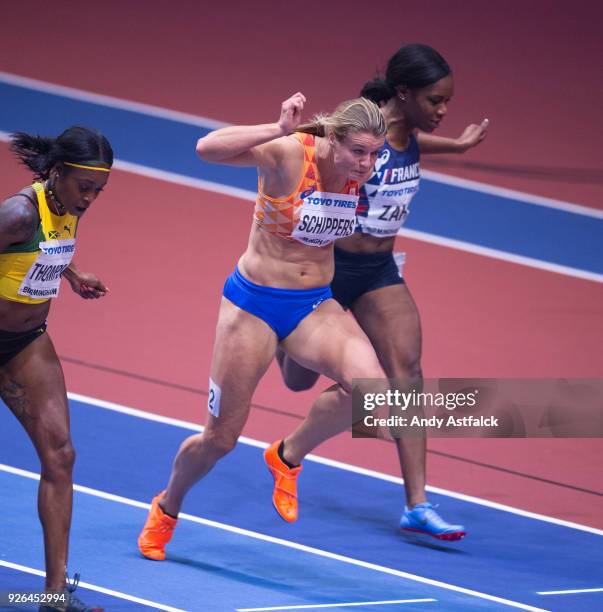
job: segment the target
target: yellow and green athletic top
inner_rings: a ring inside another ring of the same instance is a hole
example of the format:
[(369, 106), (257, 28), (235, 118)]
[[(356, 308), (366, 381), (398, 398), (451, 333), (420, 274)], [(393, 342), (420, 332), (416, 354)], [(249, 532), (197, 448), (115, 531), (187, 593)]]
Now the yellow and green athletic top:
[(55, 215), (48, 206), (43, 185), (35, 182), (32, 186), (37, 197), (37, 206), (40, 219), (36, 234), (31, 241), (10, 246), (0, 253), (0, 298), (12, 301), (31, 304), (41, 303), (58, 296), (62, 274), (69, 265), (74, 255), (78, 217), (68, 213), (61, 216)]

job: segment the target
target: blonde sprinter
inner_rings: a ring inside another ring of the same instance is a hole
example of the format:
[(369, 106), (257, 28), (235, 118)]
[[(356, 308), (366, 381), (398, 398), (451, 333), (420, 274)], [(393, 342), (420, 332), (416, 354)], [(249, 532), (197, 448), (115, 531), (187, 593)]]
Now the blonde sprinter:
[[(298, 92), (282, 103), (280, 116), (275, 123), (218, 129), (198, 141), (197, 152), (204, 161), (258, 167), (258, 194), (248, 246), (225, 285), (217, 327), (210, 376), (210, 412), (204, 432), (185, 439), (175, 459), (167, 489), (155, 498), (138, 543), (142, 555), (155, 560), (165, 559), (165, 546), (172, 536), (180, 508), (187, 491), (212, 468), (219, 459), (233, 449), (247, 419), (253, 392), (270, 364), (279, 345), (298, 362), (331, 378), (337, 383), (318, 396), (303, 430), (290, 443), (289, 451), (300, 460), (309, 450), (349, 425), (351, 418), (351, 379), (385, 377), (370, 342), (354, 320), (332, 298), (330, 285), (333, 275), (333, 240), (353, 234), (359, 184), (374, 164), (385, 137), (385, 123), (377, 105), (362, 98), (341, 103), (332, 115), (316, 117), (310, 124), (300, 125), (305, 96)], [(296, 512), (296, 508), (283, 507), (282, 512)]]

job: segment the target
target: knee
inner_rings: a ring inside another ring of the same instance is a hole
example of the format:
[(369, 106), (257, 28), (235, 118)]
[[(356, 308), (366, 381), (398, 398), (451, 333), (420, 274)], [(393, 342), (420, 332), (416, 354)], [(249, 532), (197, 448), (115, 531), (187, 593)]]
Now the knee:
[(50, 445), (40, 453), (41, 466), (43, 477), (51, 479), (68, 477), (70, 480), (75, 460), (76, 454), (70, 438), (64, 440)]
[(343, 387), (349, 391), (352, 387), (352, 381), (359, 379), (385, 379), (386, 375), (371, 344), (367, 342), (358, 343), (353, 351), (346, 352), (342, 366), (342, 380), (338, 381)]
[(299, 392), (308, 390), (314, 386), (319, 376), (319, 374), (300, 365), (281, 351), (277, 356), (277, 360), (279, 364), (285, 385), (290, 391)]
[(239, 436), (229, 431), (213, 431), (209, 432), (205, 431), (201, 439), (201, 442), (203, 446), (203, 450), (209, 454), (215, 461), (227, 455), (235, 448)]
[(421, 359), (420, 348), (416, 348), (412, 346), (397, 346), (391, 350), (386, 350), (381, 357), (390, 378), (400, 378), (418, 380), (422, 379)]
[(319, 375), (315, 375), (306, 379), (290, 379), (285, 376), (284, 380), (286, 387), (290, 390), (294, 392), (298, 392), (305, 391), (311, 389), (314, 385)]
[(423, 379), (423, 372), (421, 369), (421, 362), (417, 359), (412, 359), (402, 362), (392, 369), (391, 378), (404, 378), (416, 381)]

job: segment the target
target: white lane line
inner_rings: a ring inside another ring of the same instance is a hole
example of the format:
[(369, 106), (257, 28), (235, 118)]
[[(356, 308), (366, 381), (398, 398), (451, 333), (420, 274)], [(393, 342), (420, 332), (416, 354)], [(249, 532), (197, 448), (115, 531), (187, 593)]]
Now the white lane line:
[(540, 196), (476, 181), (453, 176), (434, 171), (421, 169), (421, 176), (439, 183), (446, 184), (469, 190), (488, 194), (525, 203), (554, 209), (599, 219), (603, 219), (603, 210), (546, 197)]
[(295, 610), (318, 609), (337, 607), (351, 607), (373, 605), (389, 605), (396, 604), (417, 603), (436, 602), (436, 599), (427, 598), (423, 599), (413, 599), (401, 600), (379, 601), (356, 602), (348, 603), (326, 604), (300, 605), (271, 607), (253, 608), (238, 608), (235, 612), (259, 612), (283, 610)]
[[(77, 88), (64, 86), (3, 71), (0, 71), (0, 82), (83, 101), (185, 123), (209, 129), (216, 129), (230, 124), (205, 117), (173, 110), (167, 108), (91, 92)], [(603, 211), (593, 208), (555, 199), (500, 187), (486, 183), (460, 178), (434, 171), (422, 170), (421, 175), (429, 180), (462, 188), (520, 201), (524, 203), (547, 207), (596, 218), (603, 218)]]
[(56, 84), (40, 80), (0, 71), (0, 81), (21, 87), (91, 103), (175, 121), (210, 129), (215, 129), (227, 126), (226, 123), (205, 117), (177, 111), (166, 108), (95, 93), (88, 91)]
[[(583, 531), (596, 535), (603, 536), (603, 530), (553, 517), (527, 511), (521, 509), (476, 497), (428, 485), (427, 490), (434, 493), (517, 515), (528, 518)], [(196, 432), (203, 431), (203, 426), (190, 422), (163, 416), (100, 399), (94, 398), (69, 391), (68, 397), (73, 400), (139, 418), (173, 426)], [(308, 454), (305, 459), (306, 460), (377, 479), (401, 485), (405, 483), (402, 478), (390, 475), (312, 454)], [(262, 449), (269, 447), (268, 443), (244, 436), (239, 436), (239, 442)]]
[[(133, 596), (117, 591), (82, 581), (78, 583), (80, 587), (122, 599), (151, 607), (155, 609), (163, 610), (169, 612), (187, 612), (184, 610)], [(7, 561), (0, 560), (0, 566), (6, 567), (18, 571), (42, 577), (45, 577), (45, 572), (43, 571)]]
[(171, 172), (121, 160), (117, 160), (114, 164), (115, 168), (134, 174), (143, 176), (201, 190), (208, 191), (225, 195), (251, 202), (255, 202), (257, 196), (256, 192), (251, 191), (215, 182), (186, 176)]
[[(521, 265), (537, 269), (595, 282), (603, 283), (603, 274), (596, 273), (519, 255), (467, 242), (447, 238), (421, 231), (402, 228), (398, 231), (399, 236), (430, 243), (478, 255)], [(115, 168), (126, 172), (191, 188), (225, 195), (248, 202), (254, 202), (257, 194), (251, 191), (214, 182), (182, 175), (172, 172), (149, 167), (142, 165), (117, 159), (113, 162)], [(0, 130), (0, 141), (9, 141), (9, 134)]]
[[(223, 530), (228, 532), (311, 554), (320, 557), (394, 576), (482, 599), (533, 612), (547, 612), (540, 608), (440, 581), (431, 579), (356, 559), (267, 535), (185, 513), (179, 513), (179, 519)], [(151, 504), (137, 501), (80, 485), (73, 484), (74, 491), (133, 507), (149, 509)], [(4, 464), (0, 464), (0, 471), (34, 480), (41, 479), (39, 474)]]
[(398, 233), (399, 236), (471, 253), (478, 255), (555, 273), (596, 282), (603, 283), (603, 274), (562, 265), (539, 259), (524, 256), (463, 241), (448, 238), (416, 230), (401, 228)]
[(588, 593), (599, 592), (603, 592), (603, 588), (590, 588), (588, 589), (583, 589), (565, 590), (555, 591), (537, 592), (537, 594), (542, 595), (556, 595), (575, 594)]

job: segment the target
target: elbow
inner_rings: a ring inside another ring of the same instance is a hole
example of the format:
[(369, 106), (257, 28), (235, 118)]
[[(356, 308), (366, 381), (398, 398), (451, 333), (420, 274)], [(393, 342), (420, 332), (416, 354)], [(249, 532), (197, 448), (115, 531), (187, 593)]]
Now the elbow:
[(197, 141), (196, 148), (196, 152), (200, 159), (205, 160), (203, 161), (208, 161), (208, 148), (206, 140), (206, 137), (202, 137)]
[(196, 148), (196, 152), (200, 159), (207, 162), (220, 162), (224, 157), (224, 153), (223, 149), (220, 145), (219, 141), (217, 142), (210, 133), (197, 141)]

